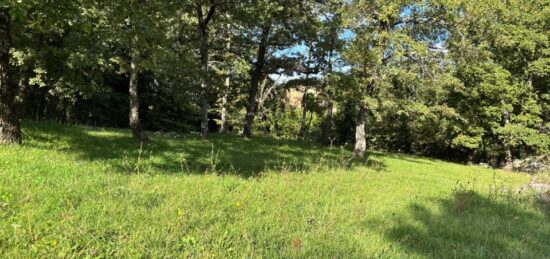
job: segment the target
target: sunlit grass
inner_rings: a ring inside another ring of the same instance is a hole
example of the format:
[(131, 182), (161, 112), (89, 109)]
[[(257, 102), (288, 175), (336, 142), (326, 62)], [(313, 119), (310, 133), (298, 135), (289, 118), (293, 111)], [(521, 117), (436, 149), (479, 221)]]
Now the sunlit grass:
[(550, 220), (529, 194), (517, 194), (519, 188), (529, 183), (529, 176), (396, 154), (371, 153), (370, 157), (377, 161), (377, 168), (362, 166), (366, 161), (349, 161), (350, 151), (335, 148), (330, 150), (297, 142), (258, 138), (246, 141), (237, 136), (214, 135), (210, 140), (202, 140), (194, 136), (164, 137), (156, 133), (150, 145), (142, 146), (132, 140), (130, 131), (62, 126), (51, 123), (27, 123), (24, 128), (26, 143), (20, 147), (0, 147), (0, 257), (176, 257), (282, 257), (349, 258), (380, 257), (485, 258), (490, 257), (541, 258), (550, 257)]

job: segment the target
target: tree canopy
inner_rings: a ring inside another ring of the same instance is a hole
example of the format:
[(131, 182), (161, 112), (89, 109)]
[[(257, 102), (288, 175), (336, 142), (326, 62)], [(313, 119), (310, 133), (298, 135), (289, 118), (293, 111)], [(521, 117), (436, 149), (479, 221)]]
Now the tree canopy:
[(128, 0), (120, 1), (83, 0), (25, 1), (6, 0), (0, 4), (0, 144), (21, 143), (20, 119), (46, 120), (115, 127), (130, 127), (138, 141), (148, 142), (146, 131), (197, 132), (205, 138), (212, 131), (240, 134), (250, 138), (255, 134), (354, 147), (356, 156), (362, 156), (367, 148), (411, 153), (461, 161), (484, 161), (496, 164), (510, 164), (513, 159), (550, 152), (550, 46), (549, 42), (550, 2), (545, 0), (474, 1), (470, 0), (393, 0), (387, 1), (343, 0), (303, 1), (289, 0), (227, 1), (223, 0), (153, 1)]

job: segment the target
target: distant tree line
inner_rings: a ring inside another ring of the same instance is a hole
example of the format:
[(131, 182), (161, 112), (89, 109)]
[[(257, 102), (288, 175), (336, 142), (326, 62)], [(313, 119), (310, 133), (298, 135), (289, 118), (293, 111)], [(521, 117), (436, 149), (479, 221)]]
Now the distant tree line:
[[(361, 157), (368, 148), (419, 154), (459, 161), (484, 161), (502, 164), (509, 164), (513, 159), (550, 152), (550, 2), (545, 0), (476, 1), (472, 0), (304, 0), (188, 0), (184, 1), (164, 0), (153, 1), (131, 0), (110, 1), (94, 0), (7, 0), (0, 2), (0, 144), (22, 143), (20, 124), (22, 118), (115, 127), (130, 127), (136, 140), (148, 142), (145, 130), (195, 132), (206, 138), (213, 131), (241, 134), (246, 137), (261, 134), (316, 142), (328, 145), (354, 145), (354, 155)], [(289, 95), (291, 88), (300, 94), (299, 108), (290, 103)]]

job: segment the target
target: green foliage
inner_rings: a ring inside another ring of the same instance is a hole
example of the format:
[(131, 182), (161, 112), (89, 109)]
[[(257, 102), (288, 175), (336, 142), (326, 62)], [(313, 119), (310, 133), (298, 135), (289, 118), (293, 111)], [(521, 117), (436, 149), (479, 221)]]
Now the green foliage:
[[(268, 126), (270, 135), (276, 137), (284, 139), (295, 139), (299, 135), (302, 112), (302, 110), (298, 109), (288, 109), (277, 113), (276, 115), (263, 122), (261, 120), (258, 124), (258, 129), (260, 130)], [(307, 135), (309, 140), (314, 137), (318, 135), (318, 131), (321, 121), (321, 120), (318, 114), (312, 111), (306, 114), (306, 126), (308, 130)]]
[[(372, 146), (377, 148), (440, 156), (460, 160), (477, 160), (492, 159), (495, 163), (502, 160), (508, 150), (515, 156), (525, 156), (548, 152), (548, 134), (544, 124), (548, 119), (547, 84), (548, 29), (541, 26), (548, 15), (540, 1), (512, 1), (506, 4), (499, 1), (487, 1), (481, 5), (474, 0), (428, 2), (420, 1), (351, 1), (346, 4), (346, 22), (356, 34), (343, 51), (344, 59), (351, 65), (351, 78), (343, 79), (343, 101), (366, 107), (369, 113), (367, 132)], [(523, 17), (522, 13), (532, 13), (528, 18)]]
[[(255, 113), (255, 130), (287, 139), (300, 137), (300, 107), (291, 108), (284, 96), (288, 88), (307, 86), (313, 93), (306, 101), (307, 119), (311, 116), (308, 139), (325, 143), (350, 144), (355, 141), (355, 129), (360, 111), (367, 110), (366, 136), (369, 148), (433, 156), (460, 161), (466, 160), (504, 162), (509, 153), (514, 159), (549, 152), (550, 112), (548, 16), (548, 1), (526, 0), (497, 1), (450, 0), (430, 1), (401, 0), (383, 1), (292, 1), (288, 0), (266, 1), (159, 1), (143, 3), (131, 0), (113, 2), (97, 1), (10, 1), (3, 1), (11, 7), (13, 40), (10, 75), (12, 85), (27, 80), (30, 86), (24, 117), (38, 119), (53, 119), (64, 122), (120, 127), (128, 126), (128, 97), (129, 65), (133, 60), (139, 71), (140, 114), (145, 129), (157, 131), (191, 132), (200, 130), (201, 112), (199, 103), (205, 98), (211, 132), (220, 127), (222, 105), (226, 108), (226, 121), (232, 133), (241, 133), (247, 106), (252, 99), (258, 101)], [(216, 8), (207, 28), (207, 69), (202, 65), (198, 13), (206, 17), (211, 6)], [(265, 62), (257, 66), (262, 30), (269, 27), (266, 43)], [(249, 98), (253, 77), (260, 81), (257, 95)], [(201, 82), (207, 82), (209, 86), (202, 89)]]

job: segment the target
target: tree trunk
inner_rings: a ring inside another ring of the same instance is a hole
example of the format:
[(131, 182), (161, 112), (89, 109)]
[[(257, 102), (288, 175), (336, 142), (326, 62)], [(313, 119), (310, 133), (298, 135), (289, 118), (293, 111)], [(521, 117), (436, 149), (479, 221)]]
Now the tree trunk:
[(202, 70), (202, 74), (200, 94), (200, 106), (201, 128), (201, 137), (206, 138), (209, 132), (208, 107), (209, 107), (207, 98), (209, 86), (209, 68), (208, 63), (209, 59), (208, 54), (208, 31), (206, 25), (199, 23), (200, 41), (200, 57)]
[(355, 157), (360, 157), (361, 159), (364, 155), (366, 148), (366, 135), (365, 131), (366, 117), (366, 110), (363, 104), (362, 103), (359, 111), (357, 123), (356, 128), (356, 134), (355, 138), (356, 140), (355, 147), (353, 152)]
[(14, 99), (17, 92), (16, 88), (10, 86), (8, 77), (9, 57), (9, 51), (11, 47), (10, 22), (11, 18), (9, 12), (9, 8), (0, 7), (0, 144), (17, 144), (21, 142), (20, 118), (15, 110), (15, 106)]
[[(333, 140), (332, 135), (333, 117), (333, 113), (334, 105), (331, 99), (331, 96), (327, 88), (329, 86), (326, 80), (323, 84), (323, 89), (325, 93), (326, 99), (326, 113), (322, 123), (321, 124), (321, 136), (320, 134), (321, 143), (326, 144), (330, 144), (332, 147)], [(332, 58), (334, 54), (336, 47), (336, 32), (331, 35), (331, 47), (328, 54), (328, 64), (326, 73), (325, 77), (331, 75), (333, 71), (333, 63)]]
[(137, 66), (137, 55), (133, 53), (132, 60), (130, 66), (130, 73), (129, 92), (130, 108), (129, 121), (131, 129), (135, 138), (142, 142), (148, 142), (148, 137), (144, 131), (140, 122), (139, 113), (139, 105), (138, 84), (138, 80), (139, 72)]
[(300, 127), (299, 136), (300, 139), (305, 140), (306, 135), (307, 111), (307, 103), (308, 93), (309, 87), (306, 86), (302, 99), (302, 114)]
[(227, 110), (228, 98), (230, 83), (230, 77), (228, 73), (224, 81), (224, 92), (222, 97), (221, 116), (221, 123), (220, 132), (222, 133), (226, 133), (228, 124), (227, 119)]
[(24, 102), (27, 98), (27, 97), (29, 90), (29, 80), (30, 76), (29, 72), (25, 66), (23, 69), (22, 67), (20, 71), (19, 90), (17, 96), (15, 97), (14, 104), (14, 112), (16, 113), (16, 117), (21, 119), (23, 118), (24, 110)]
[(257, 95), (256, 114), (256, 116), (263, 116), (266, 111), (264, 104), (265, 104), (265, 100), (268, 98), (270, 89), (266, 90), (267, 80), (267, 74), (264, 74), (260, 82), (259, 87), (259, 91)]
[(246, 137), (252, 137), (254, 119), (256, 114), (257, 97), (258, 89), (259, 84), (261, 80), (265, 63), (266, 55), (268, 44), (269, 36), (271, 28), (271, 24), (263, 25), (262, 33), (257, 55), (257, 60), (251, 73), (251, 84), (248, 92), (248, 96), (247, 111), (245, 119), (245, 124), (243, 134)]
[(327, 144), (331, 142), (332, 133), (333, 115), (333, 108), (334, 110), (333, 102), (329, 100), (327, 100), (326, 114), (321, 126), (322, 126), (321, 131), (321, 141), (323, 144)]
[[(228, 68), (224, 81), (224, 86), (222, 99), (221, 114), (221, 120), (220, 133), (226, 133), (227, 131), (228, 124), (227, 119), (227, 114), (228, 96), (230, 92), (231, 74), (230, 68), (229, 70)], [(227, 52), (231, 52), (231, 27), (229, 23), (227, 25), (227, 31), (226, 46)]]
[[(504, 140), (502, 144), (503, 144), (504, 150), (504, 163), (505, 167), (512, 167), (513, 170), (513, 160), (511, 148), (508, 142), (509, 141)], [(508, 111), (506, 109), (503, 113), (503, 119), (504, 121), (503, 126), (506, 127), (510, 122), (510, 115)], [(504, 104), (506, 103), (502, 102), (504, 106)]]
[(306, 127), (305, 134), (303, 138), (305, 140), (307, 140), (309, 136), (310, 131), (312, 122), (313, 120), (313, 114), (314, 116), (313, 112), (310, 112), (310, 116)]

